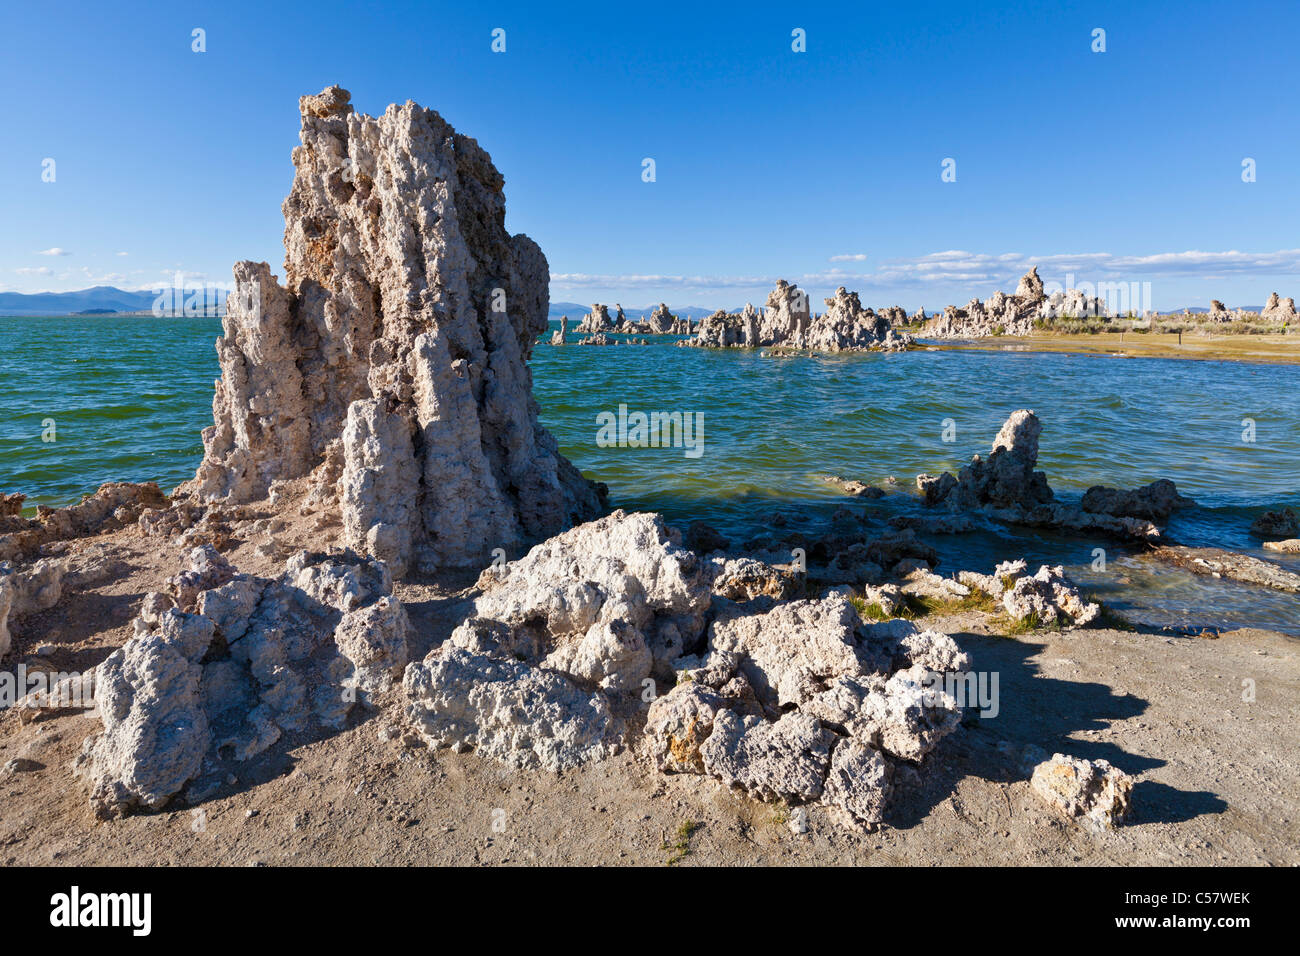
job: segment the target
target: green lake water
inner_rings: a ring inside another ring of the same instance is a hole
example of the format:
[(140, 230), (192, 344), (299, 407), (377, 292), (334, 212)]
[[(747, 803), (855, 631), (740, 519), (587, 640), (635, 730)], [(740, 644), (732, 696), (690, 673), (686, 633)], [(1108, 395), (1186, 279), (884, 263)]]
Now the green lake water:
[[(584, 474), (607, 483), (616, 506), (661, 511), (676, 524), (702, 517), (738, 542), (771, 532), (775, 514), (788, 530), (814, 529), (845, 503), (881, 519), (921, 509), (911, 491), (916, 473), (958, 469), (975, 452), (985, 453), (1004, 418), (1017, 408), (1033, 408), (1044, 422), (1039, 463), (1059, 497), (1068, 500), (1095, 483), (1129, 488), (1166, 476), (1199, 503), (1173, 519), (1168, 533), (1182, 544), (1238, 548), (1300, 569), (1300, 563), (1262, 550), (1247, 529), (1258, 511), (1300, 503), (1300, 367), (1224, 362), (1129, 359), (1027, 352), (917, 351), (902, 354), (775, 358), (754, 351), (678, 349), (667, 337), (649, 346), (536, 348), (532, 364), (542, 419)], [(166, 490), (191, 476), (202, 454), (199, 430), (209, 424), (220, 320), (110, 317), (0, 318), (0, 490), (25, 492), (29, 503), (67, 504), (109, 480), (157, 480)], [(1141, 622), (1174, 627), (1262, 625), (1300, 635), (1300, 598), (1152, 567), (1099, 540), (992, 527), (975, 534), (935, 537), (944, 570), (989, 570), (995, 561), (1018, 556), (1061, 563), (1093, 592)], [(694, 458), (677, 448), (602, 447), (597, 414), (633, 412), (703, 415), (703, 453)], [(880, 484), (895, 476), (890, 495), (875, 502), (850, 501), (820, 478), (828, 473)], [(1093, 549), (1108, 549), (1107, 571), (1093, 571)], [(1249, 418), (1255, 440), (1242, 440)]]

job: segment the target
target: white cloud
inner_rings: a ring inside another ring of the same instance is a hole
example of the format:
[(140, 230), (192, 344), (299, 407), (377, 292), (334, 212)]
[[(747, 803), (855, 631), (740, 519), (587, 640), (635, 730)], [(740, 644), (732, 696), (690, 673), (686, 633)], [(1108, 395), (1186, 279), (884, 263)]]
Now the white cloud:
[(129, 255), (129, 253), (125, 251), (120, 251), (115, 254), (120, 257), (125, 257)]
[(59, 247), (53, 247), (49, 249), (36, 252), (37, 255), (59, 257), (71, 255), (70, 252)]
[[(552, 290), (659, 290), (702, 294), (769, 289), (781, 277), (814, 291), (842, 286), (869, 294), (873, 288), (891, 293), (937, 287), (959, 287), (964, 294), (984, 297), (998, 288), (1012, 292), (1020, 276), (1036, 265), (1043, 281), (1062, 285), (1124, 281), (1156, 281), (1171, 278), (1213, 279), (1293, 275), (1300, 272), (1300, 249), (1250, 254), (1235, 250), (1213, 252), (1193, 250), (1137, 256), (1098, 252), (1066, 253), (1032, 256), (1015, 252), (995, 254), (947, 250), (916, 257), (881, 260), (874, 271), (831, 269), (818, 272), (759, 275), (704, 275), (551, 273)], [(866, 254), (830, 256), (831, 262), (862, 262)]]
[(54, 271), (51, 267), (26, 267), (14, 269), (16, 273), (22, 275), (38, 275), (45, 276), (52, 275)]
[(1124, 256), (1101, 252), (1029, 256), (1019, 253), (981, 254), (952, 250), (917, 257), (885, 260), (871, 278), (876, 282), (891, 285), (907, 285), (1009, 282), (1036, 265), (1042, 278), (1066, 284), (1066, 276), (1073, 275), (1076, 281), (1147, 281), (1167, 277), (1214, 278), (1282, 274), (1300, 272), (1300, 248), (1266, 253), (1244, 253), (1236, 250), (1211, 252), (1193, 250), (1138, 256)]

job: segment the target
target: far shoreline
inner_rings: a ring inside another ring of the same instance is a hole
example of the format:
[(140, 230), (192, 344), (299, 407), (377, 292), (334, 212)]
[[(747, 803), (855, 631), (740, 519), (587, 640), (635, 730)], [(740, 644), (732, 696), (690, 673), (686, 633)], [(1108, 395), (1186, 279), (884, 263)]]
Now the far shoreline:
[(1158, 358), (1212, 361), (1233, 361), (1263, 364), (1300, 364), (1300, 337), (1287, 334), (1252, 335), (1245, 334), (1215, 335), (1165, 333), (1099, 332), (1079, 334), (1038, 334), (1026, 336), (996, 336), (965, 340), (918, 340), (918, 346), (924, 349), (1014, 352), (1047, 352), (1092, 355), (1114, 358)]

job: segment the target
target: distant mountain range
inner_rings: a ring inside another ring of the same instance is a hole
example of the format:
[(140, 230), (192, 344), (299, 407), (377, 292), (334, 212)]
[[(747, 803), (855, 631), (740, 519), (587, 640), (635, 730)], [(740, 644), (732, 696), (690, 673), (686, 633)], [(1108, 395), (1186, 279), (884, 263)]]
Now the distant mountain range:
[[(156, 294), (150, 290), (130, 291), (108, 286), (97, 286), (92, 288), (68, 292), (49, 292), (29, 294), (13, 292), (0, 292), (0, 315), (60, 316), (78, 314), (110, 314), (122, 312), (151, 312)], [(590, 311), (590, 305), (567, 302), (552, 302), (550, 308), (550, 318), (557, 320), (565, 315), (575, 322)], [(713, 309), (692, 306), (683, 308), (669, 307), (674, 314), (695, 320), (713, 313)], [(656, 304), (643, 307), (624, 307), (625, 314), (636, 321), (654, 311)]]
[(156, 297), (152, 291), (129, 291), (109, 286), (99, 286), (83, 290), (58, 293), (51, 292), (30, 294), (11, 292), (0, 292), (0, 314), (15, 315), (66, 315), (90, 311), (133, 312), (150, 310)]
[[(0, 292), (0, 315), (57, 316), (79, 314), (111, 314), (121, 312), (147, 312), (152, 310), (156, 295), (150, 290), (129, 291), (109, 286), (97, 286), (79, 291), (56, 293), (51, 292), (28, 294), (12, 292)], [(548, 317), (556, 321), (566, 315), (575, 323), (590, 312), (591, 305), (571, 302), (551, 302)], [(711, 314), (716, 310), (695, 306), (679, 307), (669, 306), (671, 312), (680, 317), (687, 317), (694, 321)], [(624, 307), (625, 316), (635, 321), (651, 314), (658, 304)], [(1208, 306), (1189, 306), (1193, 313), (1208, 312)], [(1240, 307), (1249, 312), (1260, 312), (1263, 305)], [(1182, 314), (1183, 308), (1161, 312), (1164, 316)], [(615, 303), (606, 303), (613, 313)], [(740, 312), (740, 306), (727, 311)], [(1238, 307), (1229, 305), (1231, 311)]]

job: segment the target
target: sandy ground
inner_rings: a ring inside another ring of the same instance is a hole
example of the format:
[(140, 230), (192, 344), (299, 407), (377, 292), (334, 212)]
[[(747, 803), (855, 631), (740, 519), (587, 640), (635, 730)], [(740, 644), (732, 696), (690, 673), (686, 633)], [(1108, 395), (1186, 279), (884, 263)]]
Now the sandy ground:
[(1190, 332), (1182, 335), (1147, 333), (1044, 334), (1016, 337), (993, 337), (958, 343), (928, 343), (932, 347), (944, 349), (1055, 352), (1108, 355), (1114, 357), (1150, 357), (1213, 360), (1232, 360), (1281, 364), (1300, 364), (1300, 335), (1204, 335)]
[[(1261, 631), (1237, 631), (1211, 639), (1093, 629), (1010, 638), (990, 633), (985, 615), (970, 612), (923, 623), (950, 632), (972, 656), (975, 670), (998, 673), (1000, 713), (987, 719), (969, 712), (966, 722), (900, 790), (886, 826), (873, 833), (847, 832), (818, 807), (808, 808), (809, 833), (793, 833), (785, 809), (753, 801), (703, 777), (657, 775), (633, 749), (605, 763), (561, 775), (513, 771), (473, 755), (429, 751), (401, 730), (395, 696), (386, 708), (356, 712), (348, 729), (323, 739), (283, 739), (210, 800), (104, 823), (93, 822), (84, 785), (70, 775), (69, 764), (99, 722), (74, 711), (45, 712), (25, 722), (12, 710), (0, 718), (0, 863), (22, 864), (662, 864), (685, 851), (676, 864), (1300, 864), (1300, 733), (1300, 641)], [(56, 608), (19, 622), (6, 666), (88, 669), (125, 641), (142, 598), (178, 567), (180, 547), (128, 531), (75, 543), (79, 556), (101, 550), (121, 561), (113, 578), (72, 591)], [(1059, 818), (1029, 789), (1024, 745), (1109, 761), (1136, 776), (1133, 820), (1115, 832), (1095, 835)], [(440, 642), (465, 613), (472, 579), (398, 586), (420, 634), (419, 656)], [(283, 561), (254, 553), (251, 539), (227, 554), (242, 569), (270, 575)], [(305, 522), (285, 534), (285, 549), (311, 543)], [(1242, 701), (1246, 681), (1254, 682), (1254, 702)], [(678, 838), (685, 823), (696, 825), (688, 840)]]

